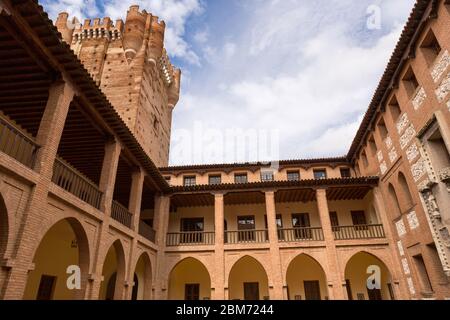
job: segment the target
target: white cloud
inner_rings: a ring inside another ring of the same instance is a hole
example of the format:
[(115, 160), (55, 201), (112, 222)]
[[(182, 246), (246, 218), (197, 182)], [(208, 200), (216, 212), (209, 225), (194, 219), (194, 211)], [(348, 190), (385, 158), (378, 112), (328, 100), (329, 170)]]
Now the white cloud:
[[(125, 20), (128, 8), (132, 5), (139, 5), (141, 10), (146, 10), (166, 21), (165, 45), (170, 55), (184, 59), (189, 62), (196, 65), (200, 65), (200, 59), (191, 46), (184, 38), (187, 20), (191, 17), (202, 13), (204, 9), (200, 0), (105, 0), (103, 4), (104, 15), (110, 17), (114, 20), (119, 19)], [(48, 0), (43, 3), (45, 8), (53, 19), (62, 11), (67, 11), (71, 16), (75, 16), (81, 20), (87, 17), (93, 18), (100, 15), (100, 9), (96, 4), (95, 0)]]
[[(232, 127), (280, 131), (280, 158), (297, 158), (345, 155), (348, 149), (399, 36), (404, 22), (412, 6), (412, 1), (394, 1), (397, 5), (388, 5), (389, 10), (403, 10), (402, 14), (385, 14), (382, 18), (382, 31), (365, 30), (366, 8), (369, 2), (361, 4), (358, 10), (353, 9), (354, 2), (333, 0), (328, 9), (325, 1), (320, 5), (290, 0), (276, 2), (277, 6), (261, 1), (255, 1), (260, 5), (258, 10), (249, 11), (248, 23), (240, 36), (233, 39), (233, 56), (229, 58), (230, 51), (224, 46), (207, 46), (204, 51), (210, 63), (206, 78), (198, 79), (199, 85), (186, 86), (175, 112), (174, 128), (191, 129), (192, 123), (200, 121), (205, 127), (226, 130)], [(196, 162), (194, 158), (172, 158), (172, 164)], [(380, 3), (383, 13), (387, 2)], [(224, 42), (231, 35), (224, 34)], [(258, 159), (241, 159), (241, 161), (250, 161)], [(206, 158), (205, 162), (215, 161)]]

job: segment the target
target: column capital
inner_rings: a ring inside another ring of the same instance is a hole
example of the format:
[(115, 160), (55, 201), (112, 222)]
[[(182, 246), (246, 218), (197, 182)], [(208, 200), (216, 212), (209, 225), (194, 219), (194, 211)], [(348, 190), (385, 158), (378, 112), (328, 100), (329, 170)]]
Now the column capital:
[(216, 197), (223, 197), (229, 192), (223, 191), (212, 191), (211, 194)]

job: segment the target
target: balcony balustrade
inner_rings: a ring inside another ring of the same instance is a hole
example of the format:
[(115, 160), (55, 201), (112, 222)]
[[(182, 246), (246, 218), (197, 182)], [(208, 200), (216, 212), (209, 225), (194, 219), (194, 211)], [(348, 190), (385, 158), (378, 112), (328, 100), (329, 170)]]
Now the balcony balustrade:
[(154, 243), (155, 243), (155, 239), (156, 233), (154, 229), (146, 223), (142, 221), (140, 221), (139, 224), (139, 228), (138, 233), (145, 238), (150, 241)]
[(278, 229), (278, 237), (279, 242), (288, 242), (309, 241), (323, 241), (324, 239), (323, 231), (321, 227), (299, 227), (297, 228), (288, 228)]
[(166, 241), (167, 246), (180, 246), (201, 245), (211, 245), (215, 243), (215, 232), (205, 232), (199, 231), (197, 232), (186, 232), (168, 233)]
[(336, 226), (332, 227), (335, 239), (336, 240), (344, 240), (365, 239), (374, 239), (385, 238), (385, 234), (384, 230), (383, 225), (379, 224), (375, 224), (373, 225), (363, 225), (341, 226)]
[(127, 208), (122, 205), (118, 202), (113, 200), (111, 209), (111, 217), (125, 226), (129, 228), (131, 228), (132, 217), (133, 215), (129, 212)]
[(102, 193), (96, 185), (70, 165), (66, 163), (61, 159), (55, 159), (52, 181), (54, 183), (60, 187), (71, 193), (80, 199), (98, 209), (100, 208)]
[(35, 161), (36, 156), (39, 146), (30, 138), (21, 132), (3, 118), (0, 118), (0, 151), (15, 159), (29, 168), (33, 168)]
[(233, 244), (240, 243), (264, 243), (269, 241), (268, 234), (268, 230), (266, 229), (264, 230), (249, 230), (229, 231), (225, 231), (225, 243)]

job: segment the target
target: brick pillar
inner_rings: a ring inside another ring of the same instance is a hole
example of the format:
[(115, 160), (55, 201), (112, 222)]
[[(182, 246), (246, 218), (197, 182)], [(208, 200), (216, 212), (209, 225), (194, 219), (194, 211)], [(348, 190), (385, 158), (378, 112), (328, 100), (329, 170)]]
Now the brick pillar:
[(337, 255), (333, 231), (332, 230), (331, 221), (329, 216), (329, 212), (326, 194), (326, 189), (318, 189), (316, 192), (316, 197), (318, 209), (326, 246), (328, 266), (328, 272), (327, 276), (329, 296), (330, 299), (340, 300), (344, 300), (346, 297), (345, 289), (343, 285), (345, 282), (342, 276)]
[(101, 174), (99, 186), (100, 189), (103, 193), (101, 204), (101, 210), (106, 214), (104, 215), (110, 216), (111, 212), (111, 206), (113, 198), (115, 182), (121, 149), (120, 143), (114, 139), (113, 139), (106, 142), (105, 147), (105, 151)]
[(213, 278), (215, 283), (213, 299), (218, 300), (225, 300), (225, 268), (224, 245), (224, 193), (215, 193), (214, 196), (215, 231), (215, 273)]
[(100, 190), (103, 194), (101, 202), (100, 209), (104, 214), (104, 218), (101, 224), (100, 229), (99, 236), (95, 245), (93, 268), (92, 267), (93, 272), (90, 276), (90, 283), (89, 298), (95, 300), (99, 298), (100, 289), (103, 278), (103, 265), (104, 261), (99, 261), (105, 257), (106, 257), (106, 251), (110, 249), (103, 244), (106, 243), (111, 213), (111, 208), (117, 171), (118, 164), (121, 150), (121, 146), (119, 142), (114, 139), (110, 139), (105, 144), (105, 150), (101, 173), (99, 187)]
[(271, 277), (272, 281), (273, 291), (273, 295), (270, 299), (276, 300), (280, 300), (284, 299), (283, 286), (283, 277), (282, 273), (281, 260), (279, 248), (278, 231), (276, 223), (276, 214), (275, 195), (275, 191), (266, 191), (265, 194), (265, 198), (267, 219), (268, 231), (270, 247), (270, 252), (272, 271)]
[(49, 96), (36, 138), (36, 142), (41, 146), (37, 155), (35, 169), (40, 175), (38, 181), (34, 187), (18, 230), (18, 236), (14, 250), (14, 257), (11, 262), (11, 267), (9, 276), (5, 284), (6, 289), (4, 293), (3, 299), (21, 299), (25, 291), (28, 273), (33, 267), (32, 260), (37, 247), (36, 230), (41, 225), (42, 217), (46, 212), (48, 189), (53, 173), (53, 166), (69, 109), (70, 104), (74, 96), (74, 90), (70, 85), (59, 79), (49, 87)]
[(169, 271), (165, 270), (164, 260), (165, 256), (166, 238), (168, 227), (169, 222), (170, 202), (170, 197), (161, 195), (159, 196), (155, 196), (154, 223), (156, 234), (156, 244), (158, 248), (157, 258), (156, 263), (155, 291), (154, 298), (163, 300), (167, 299), (168, 281), (167, 276)]
[(141, 209), (142, 194), (145, 174), (139, 166), (132, 174), (132, 181), (128, 208), (129, 212), (133, 214), (132, 225), (133, 230), (135, 235), (132, 240), (128, 260), (128, 275), (126, 275), (126, 279), (125, 298), (129, 300), (131, 299), (134, 285), (136, 285), (134, 282), (135, 263), (138, 262), (133, 259), (136, 251), (137, 251), (137, 238), (139, 230), (139, 226)]

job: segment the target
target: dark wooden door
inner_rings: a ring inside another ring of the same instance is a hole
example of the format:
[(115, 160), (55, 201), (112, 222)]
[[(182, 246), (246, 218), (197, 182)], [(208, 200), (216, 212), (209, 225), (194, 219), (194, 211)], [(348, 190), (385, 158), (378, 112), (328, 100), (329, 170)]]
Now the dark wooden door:
[(304, 281), (305, 299), (306, 300), (321, 300), (320, 288), (320, 284), (319, 281), (313, 280), (315, 281)]
[(292, 214), (292, 224), (295, 230), (295, 237), (298, 239), (308, 239), (312, 238), (312, 234), (310, 229), (308, 229), (310, 226), (310, 222), (309, 213), (302, 213), (298, 214)]
[(106, 300), (114, 300), (115, 289), (116, 283), (116, 279), (117, 275), (115, 272), (110, 278), (107, 285), (106, 298)]
[(138, 293), (139, 287), (139, 283), (138, 278), (136, 274), (134, 274), (134, 285), (132, 291), (132, 296), (131, 300), (137, 300)]
[(238, 219), (238, 241), (241, 242), (250, 242), (255, 241), (255, 217), (253, 216), (239, 216)]
[(40, 281), (37, 295), (36, 299), (39, 300), (51, 300), (53, 297), (53, 293), (57, 278), (55, 276), (43, 275), (42, 274)]
[(254, 282), (250, 283), (244, 283), (244, 300), (259, 300), (259, 283), (257, 282)]
[(186, 284), (185, 287), (185, 300), (192, 301), (196, 301), (200, 299), (200, 284)]

